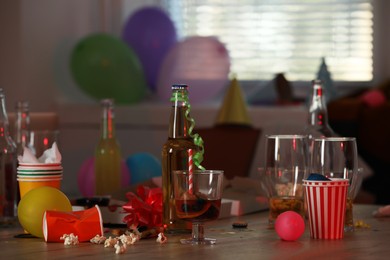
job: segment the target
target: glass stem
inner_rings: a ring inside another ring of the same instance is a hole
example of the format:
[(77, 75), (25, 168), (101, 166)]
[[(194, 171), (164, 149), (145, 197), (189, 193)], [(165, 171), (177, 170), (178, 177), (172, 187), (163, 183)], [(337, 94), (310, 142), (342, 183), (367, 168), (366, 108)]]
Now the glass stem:
[(204, 240), (204, 225), (201, 223), (193, 223), (192, 226), (192, 239), (195, 240), (199, 241)]

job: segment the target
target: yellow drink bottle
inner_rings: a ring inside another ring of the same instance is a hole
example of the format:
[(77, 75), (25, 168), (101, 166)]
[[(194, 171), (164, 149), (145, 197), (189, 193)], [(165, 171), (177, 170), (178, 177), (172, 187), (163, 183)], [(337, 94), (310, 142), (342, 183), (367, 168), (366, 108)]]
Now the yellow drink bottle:
[(95, 152), (95, 195), (109, 195), (120, 188), (121, 182), (121, 151), (115, 135), (115, 128), (113, 106), (113, 100), (109, 99), (105, 99), (101, 101), (102, 109), (101, 136)]

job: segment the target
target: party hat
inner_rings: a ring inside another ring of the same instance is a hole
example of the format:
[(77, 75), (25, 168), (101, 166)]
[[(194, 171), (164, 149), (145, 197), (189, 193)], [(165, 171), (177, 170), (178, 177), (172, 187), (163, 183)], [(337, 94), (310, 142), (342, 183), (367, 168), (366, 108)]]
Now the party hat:
[(228, 90), (224, 98), (222, 106), (219, 111), (216, 122), (217, 125), (225, 124), (244, 125), (248, 125), (248, 126), (252, 125), (251, 121), (248, 114), (246, 104), (244, 101), (242, 93), (241, 88), (235, 76), (233, 76)]

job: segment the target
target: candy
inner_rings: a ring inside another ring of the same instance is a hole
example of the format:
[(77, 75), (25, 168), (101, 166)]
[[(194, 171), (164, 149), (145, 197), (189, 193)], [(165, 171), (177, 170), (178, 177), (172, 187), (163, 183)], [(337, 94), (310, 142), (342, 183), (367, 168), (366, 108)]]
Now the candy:
[(275, 222), (275, 230), (280, 238), (285, 241), (294, 241), (300, 238), (301, 236), (304, 232), (305, 228), (305, 224), (303, 219), (302, 216), (297, 213), (293, 211), (287, 211), (282, 213), (277, 217), (277, 218)]

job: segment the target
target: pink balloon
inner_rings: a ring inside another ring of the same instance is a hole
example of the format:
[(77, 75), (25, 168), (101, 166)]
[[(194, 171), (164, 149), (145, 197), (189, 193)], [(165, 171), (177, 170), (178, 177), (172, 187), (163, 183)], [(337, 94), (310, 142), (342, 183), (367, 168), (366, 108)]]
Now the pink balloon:
[(191, 103), (197, 103), (211, 99), (221, 92), (223, 88), (227, 86), (229, 82), (230, 60), (226, 47), (216, 37), (206, 37), (194, 36), (186, 39), (173, 46), (165, 57), (160, 68), (156, 91), (157, 96), (164, 101), (169, 102), (171, 94), (171, 88), (172, 84), (185, 84), (189, 85), (189, 97)]
[[(94, 162), (94, 157), (90, 157), (84, 161), (78, 172), (78, 185), (79, 189), (83, 196), (87, 197), (91, 197), (95, 195), (95, 185)], [(124, 160), (123, 159), (121, 163), (122, 171), (122, 175), (121, 177), (122, 187), (125, 187), (129, 185), (130, 179), (130, 173)]]

